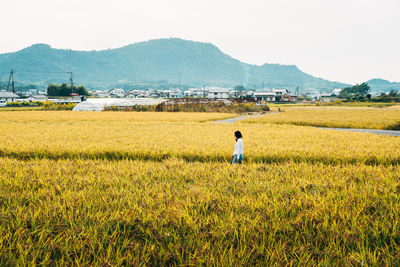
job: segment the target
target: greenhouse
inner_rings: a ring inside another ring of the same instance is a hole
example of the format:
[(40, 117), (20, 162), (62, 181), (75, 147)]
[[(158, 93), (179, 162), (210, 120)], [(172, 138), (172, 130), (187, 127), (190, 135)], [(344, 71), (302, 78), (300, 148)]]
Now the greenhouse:
[(113, 107), (113, 106), (121, 108), (129, 107), (137, 105), (141, 105), (145, 106), (152, 105), (157, 105), (167, 100), (163, 99), (141, 98), (126, 99), (106, 98), (95, 98), (93, 99), (89, 99), (78, 104), (73, 108), (73, 111), (103, 111), (107, 107)]

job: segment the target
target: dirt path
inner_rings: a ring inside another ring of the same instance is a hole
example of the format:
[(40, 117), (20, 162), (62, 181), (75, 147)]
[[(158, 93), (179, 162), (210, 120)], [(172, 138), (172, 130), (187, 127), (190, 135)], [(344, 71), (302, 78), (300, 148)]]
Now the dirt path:
[(221, 120), (215, 121), (213, 122), (217, 123), (233, 123), (237, 121), (243, 120), (251, 118), (255, 118), (260, 117), (271, 115), (276, 113), (278, 112), (272, 112), (270, 113), (264, 114), (248, 115), (240, 116), (233, 118)]
[(327, 130), (347, 131), (352, 132), (360, 132), (376, 134), (381, 135), (400, 136), (400, 131), (388, 130), (383, 130), (367, 129), (363, 129), (345, 128), (335, 128), (317, 127), (319, 128)]
[[(320, 127), (316, 127), (318, 128), (328, 130), (346, 131), (353, 132), (359, 132), (376, 134), (381, 135), (397, 136), (400, 137), (400, 131), (389, 130), (385, 130), (365, 129), (343, 128), (334, 128)], [(250, 115), (240, 116), (233, 118), (223, 120), (215, 121), (215, 123), (226, 123), (231, 124), (236, 122), (237, 121), (245, 120), (245, 119), (261, 117), (276, 114), (279, 112), (272, 112), (270, 113), (264, 114)]]

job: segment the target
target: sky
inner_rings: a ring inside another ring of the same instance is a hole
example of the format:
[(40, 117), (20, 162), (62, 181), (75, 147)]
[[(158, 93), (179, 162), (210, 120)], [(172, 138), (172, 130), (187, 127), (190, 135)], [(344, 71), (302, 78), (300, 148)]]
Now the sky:
[(57, 48), (80, 50), (98, 50), (121, 47), (132, 43), (154, 39), (175, 37), (190, 40), (212, 43), (225, 53), (246, 63), (260, 65), (267, 63), (274, 63), (296, 65), (306, 73), (329, 80), (356, 84), (376, 77), (400, 82), (400, 0), (228, 0), (96, 0), (1, 0), (0, 7), (0, 53), (17, 51), (36, 43), (45, 43)]

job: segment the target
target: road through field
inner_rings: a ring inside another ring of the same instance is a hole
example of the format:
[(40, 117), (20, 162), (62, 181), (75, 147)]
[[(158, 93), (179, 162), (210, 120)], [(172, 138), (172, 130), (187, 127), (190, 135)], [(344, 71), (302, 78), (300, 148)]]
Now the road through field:
[(400, 136), (400, 131), (389, 130), (385, 130), (367, 129), (363, 129), (345, 128), (334, 128), (318, 127), (318, 128), (330, 130), (346, 131), (353, 132), (363, 132), (375, 134), (381, 135)]
[(216, 123), (233, 123), (237, 121), (243, 120), (251, 118), (263, 117), (264, 116), (276, 114), (278, 112), (271, 112), (273, 113), (263, 114), (251, 115), (241, 116), (233, 118), (226, 119), (222, 120), (214, 121)]
[[(333, 128), (321, 127), (317, 127), (317, 128), (329, 130), (345, 131), (354, 132), (360, 132), (376, 134), (381, 135), (400, 136), (400, 131), (388, 130), (365, 129), (347, 128)], [(215, 121), (217, 123), (233, 123), (237, 121), (245, 120), (245, 119), (261, 117), (271, 115), (277, 114), (279, 112), (271, 112), (273, 113), (264, 114), (241, 116), (233, 118)]]

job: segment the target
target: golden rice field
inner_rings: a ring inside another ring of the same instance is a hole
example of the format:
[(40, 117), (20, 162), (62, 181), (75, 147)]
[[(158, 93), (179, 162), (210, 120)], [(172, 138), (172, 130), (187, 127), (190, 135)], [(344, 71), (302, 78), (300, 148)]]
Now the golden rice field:
[[(262, 123), (219, 124), (209, 120), (228, 118), (231, 114), (179, 113), (153, 113), (42, 111), (22, 111), (0, 113), (0, 265), (100, 265), (104, 266), (135, 265), (149, 266), (170, 265), (303, 265), (400, 265), (400, 138), (362, 133), (347, 133), (300, 126)], [(240, 129), (243, 133), (245, 145), (245, 165), (232, 167), (228, 162), (234, 147), (233, 131)]]
[[(223, 162), (230, 159), (234, 143), (233, 132), (239, 127), (246, 139), (246, 161), (266, 163), (291, 161), (300, 162), (347, 163), (384, 164), (399, 164), (400, 138), (366, 134), (359, 134), (330, 131), (308, 127), (300, 127), (291, 125), (255, 124), (222, 124), (210, 122), (195, 122), (226, 117), (230, 115), (211, 114), (151, 113), (129, 113), (121, 112), (83, 113), (66, 111), (52, 112), (42, 111), (40, 112), (26, 112), (10, 113), (2, 117), (0, 127), (0, 155), (22, 159), (35, 158), (71, 159), (75, 158), (86, 159), (140, 159), (158, 161), (172, 157), (181, 158), (188, 161)], [(184, 120), (191, 116), (190, 120)]]
[(266, 116), (261, 119), (252, 119), (245, 122), (251, 123), (263, 123), (286, 124), (290, 124), (304, 126), (311, 126), (335, 128), (354, 128), (377, 129), (400, 130), (400, 107), (396, 106), (383, 108), (353, 107), (308, 107), (310, 106), (294, 107), (292, 106), (286, 107), (283, 105), (279, 106), (283, 112), (269, 116)]

